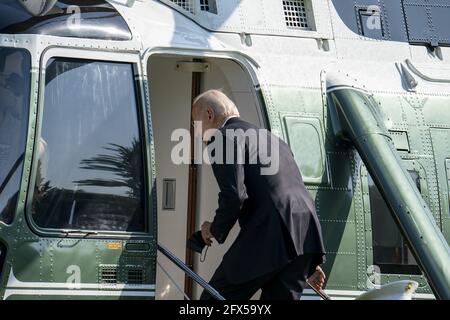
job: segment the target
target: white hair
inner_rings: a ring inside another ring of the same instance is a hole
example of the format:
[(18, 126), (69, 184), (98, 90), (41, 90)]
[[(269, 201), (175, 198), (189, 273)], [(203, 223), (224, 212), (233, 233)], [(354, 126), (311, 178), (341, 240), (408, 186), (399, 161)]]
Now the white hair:
[(229, 98), (222, 92), (218, 90), (212, 89), (214, 90), (209, 90), (201, 94), (194, 99), (193, 105), (197, 108), (204, 108), (211, 107), (216, 115), (223, 117), (235, 116), (239, 116), (239, 112), (236, 106), (233, 101)]

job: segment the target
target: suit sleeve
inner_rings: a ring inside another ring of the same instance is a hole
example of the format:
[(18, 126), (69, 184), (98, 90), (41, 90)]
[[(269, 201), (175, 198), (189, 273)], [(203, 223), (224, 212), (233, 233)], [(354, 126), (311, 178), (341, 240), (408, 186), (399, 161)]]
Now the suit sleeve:
[(236, 162), (233, 164), (212, 164), (212, 168), (220, 190), (218, 200), (218, 207), (210, 230), (214, 237), (220, 244), (224, 243), (230, 231), (238, 219), (245, 201), (248, 198), (244, 182), (245, 177), (243, 164), (237, 164)]

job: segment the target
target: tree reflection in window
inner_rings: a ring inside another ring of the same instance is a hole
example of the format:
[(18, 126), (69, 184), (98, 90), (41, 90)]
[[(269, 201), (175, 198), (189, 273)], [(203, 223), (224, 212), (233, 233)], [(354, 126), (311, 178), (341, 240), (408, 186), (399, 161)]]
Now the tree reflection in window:
[(131, 149), (129, 148), (115, 144), (111, 144), (103, 149), (113, 153), (112, 155), (108, 154), (102, 154), (90, 159), (81, 160), (82, 169), (92, 170), (107, 171), (114, 173), (117, 176), (121, 179), (90, 179), (74, 181), (80, 185), (85, 186), (116, 187), (126, 187), (129, 189), (126, 194), (135, 199), (139, 199), (142, 195), (141, 193), (143, 189), (140, 167), (141, 157), (141, 149), (138, 140), (134, 138)]

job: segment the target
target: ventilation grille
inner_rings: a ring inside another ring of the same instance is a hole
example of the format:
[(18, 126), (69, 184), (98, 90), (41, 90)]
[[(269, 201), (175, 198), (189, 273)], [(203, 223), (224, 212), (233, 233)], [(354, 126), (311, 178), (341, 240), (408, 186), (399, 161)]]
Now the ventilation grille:
[(291, 28), (302, 29), (309, 29), (308, 19), (307, 16), (307, 12), (304, 0), (292, 0), (290, 1), (283, 1), (283, 7), (285, 16), (285, 20), (287, 27)]
[(145, 281), (145, 277), (144, 270), (140, 268), (129, 268), (127, 274), (127, 283), (130, 284), (143, 284)]
[[(195, 13), (194, 6), (194, 0), (170, 0), (170, 1), (187, 11), (193, 14)], [(208, 2), (207, 0), (206, 2)]]
[(117, 280), (118, 268), (116, 265), (101, 265), (100, 268), (100, 283), (105, 284), (117, 284)]
[(217, 5), (216, 0), (200, 0), (200, 10), (202, 11), (206, 11), (214, 14), (218, 14)]
[(210, 11), (210, 5), (209, 0), (200, 0), (200, 7), (201, 11)]

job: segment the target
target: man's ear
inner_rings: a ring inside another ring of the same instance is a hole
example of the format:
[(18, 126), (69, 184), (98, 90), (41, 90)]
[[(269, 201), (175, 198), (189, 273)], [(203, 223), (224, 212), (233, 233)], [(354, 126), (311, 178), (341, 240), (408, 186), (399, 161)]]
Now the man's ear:
[(213, 109), (210, 107), (208, 107), (207, 110), (208, 115), (208, 119), (211, 121), (214, 121), (214, 117), (215, 115)]

